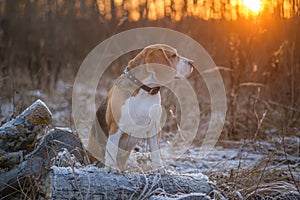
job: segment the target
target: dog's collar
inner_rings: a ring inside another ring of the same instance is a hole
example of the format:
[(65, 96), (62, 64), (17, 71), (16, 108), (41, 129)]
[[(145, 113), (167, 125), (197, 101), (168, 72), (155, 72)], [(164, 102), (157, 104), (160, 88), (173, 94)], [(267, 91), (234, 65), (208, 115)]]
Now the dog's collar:
[(160, 87), (159, 86), (155, 87), (150, 87), (144, 84), (139, 80), (131, 73), (130, 72), (126, 67), (125, 70), (123, 72), (128, 79), (130, 80), (140, 88), (144, 90), (150, 94), (150, 95), (154, 95), (158, 93), (160, 91)]

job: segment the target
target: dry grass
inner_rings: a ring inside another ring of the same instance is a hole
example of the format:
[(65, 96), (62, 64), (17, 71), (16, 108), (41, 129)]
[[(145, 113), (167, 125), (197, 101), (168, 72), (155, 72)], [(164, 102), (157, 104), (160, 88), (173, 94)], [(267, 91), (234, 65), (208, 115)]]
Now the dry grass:
[[(211, 174), (209, 178), (212, 180), (216, 181), (217, 185), (215, 189), (211, 195), (216, 199), (221, 199), (222, 197), (228, 199), (299, 199), (300, 195), (299, 190), (299, 181), (297, 185), (295, 185), (292, 180), (287, 180), (277, 181), (277, 179), (283, 179), (278, 176), (270, 174), (272, 173), (265, 174), (267, 169), (263, 168), (258, 169), (251, 169), (235, 171), (233, 169), (228, 175), (228, 172), (219, 172), (216, 174)], [(280, 174), (286, 173), (286, 169), (277, 169), (276, 172)], [(265, 181), (266, 180), (261, 180), (262, 176), (271, 180)]]
[[(239, 166), (238, 168), (234, 169), (208, 173), (209, 179), (216, 181), (216, 188), (212, 195), (219, 199), (223, 197), (230, 199), (300, 199), (300, 163), (299, 152), (300, 144), (297, 138), (293, 140), (293, 144), (286, 145), (283, 138), (279, 141), (274, 141), (273, 145), (270, 146), (271, 143), (259, 142), (252, 143), (244, 142), (244, 148), (241, 149), (242, 152), (249, 152), (253, 151), (258, 152), (262, 155), (265, 155), (256, 163), (251, 167), (247, 168)], [(289, 148), (289, 153), (287, 153), (287, 148)]]

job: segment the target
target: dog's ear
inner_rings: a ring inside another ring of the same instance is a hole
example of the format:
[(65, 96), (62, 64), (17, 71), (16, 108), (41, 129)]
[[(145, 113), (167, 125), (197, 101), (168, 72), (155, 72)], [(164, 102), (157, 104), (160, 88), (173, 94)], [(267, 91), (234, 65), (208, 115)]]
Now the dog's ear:
[(147, 57), (152, 51), (151, 49), (143, 49), (140, 53), (131, 60), (129, 62), (127, 68), (130, 70), (142, 64), (145, 64), (145, 61)]
[(167, 83), (175, 78), (175, 71), (173, 68), (173, 64), (169, 59), (167, 54), (166, 53), (164, 48), (155, 48), (157, 49), (152, 49), (152, 51), (148, 53), (147, 57), (145, 59), (146, 64), (146, 68), (148, 72), (153, 74), (153, 77), (157, 83), (163, 84)]

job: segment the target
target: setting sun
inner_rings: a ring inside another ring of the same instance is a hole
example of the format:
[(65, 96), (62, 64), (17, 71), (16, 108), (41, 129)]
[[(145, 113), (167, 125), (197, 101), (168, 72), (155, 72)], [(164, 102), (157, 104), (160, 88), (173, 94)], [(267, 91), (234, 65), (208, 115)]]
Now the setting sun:
[(247, 8), (256, 14), (259, 13), (260, 9), (261, 11), (262, 5), (261, 0), (244, 0), (243, 2), (246, 8)]

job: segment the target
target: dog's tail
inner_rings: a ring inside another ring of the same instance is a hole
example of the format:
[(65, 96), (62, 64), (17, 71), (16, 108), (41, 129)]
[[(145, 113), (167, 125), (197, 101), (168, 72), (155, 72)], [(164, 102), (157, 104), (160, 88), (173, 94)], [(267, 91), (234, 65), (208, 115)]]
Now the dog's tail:
[(101, 162), (97, 165), (99, 166), (104, 166), (100, 163), (104, 164), (105, 160), (104, 161), (105, 155), (105, 151), (107, 142), (108, 132), (108, 126), (107, 126), (105, 117), (107, 108), (107, 98), (106, 100), (102, 102), (96, 113), (95, 119), (92, 126), (89, 136), (88, 147), (88, 151), (92, 154), (90, 157), (91, 162), (93, 162), (97, 160)]
[(96, 113), (96, 117), (98, 122), (104, 133), (106, 137), (108, 137), (109, 133), (108, 134), (109, 131), (106, 121), (107, 104), (107, 97), (101, 104)]

